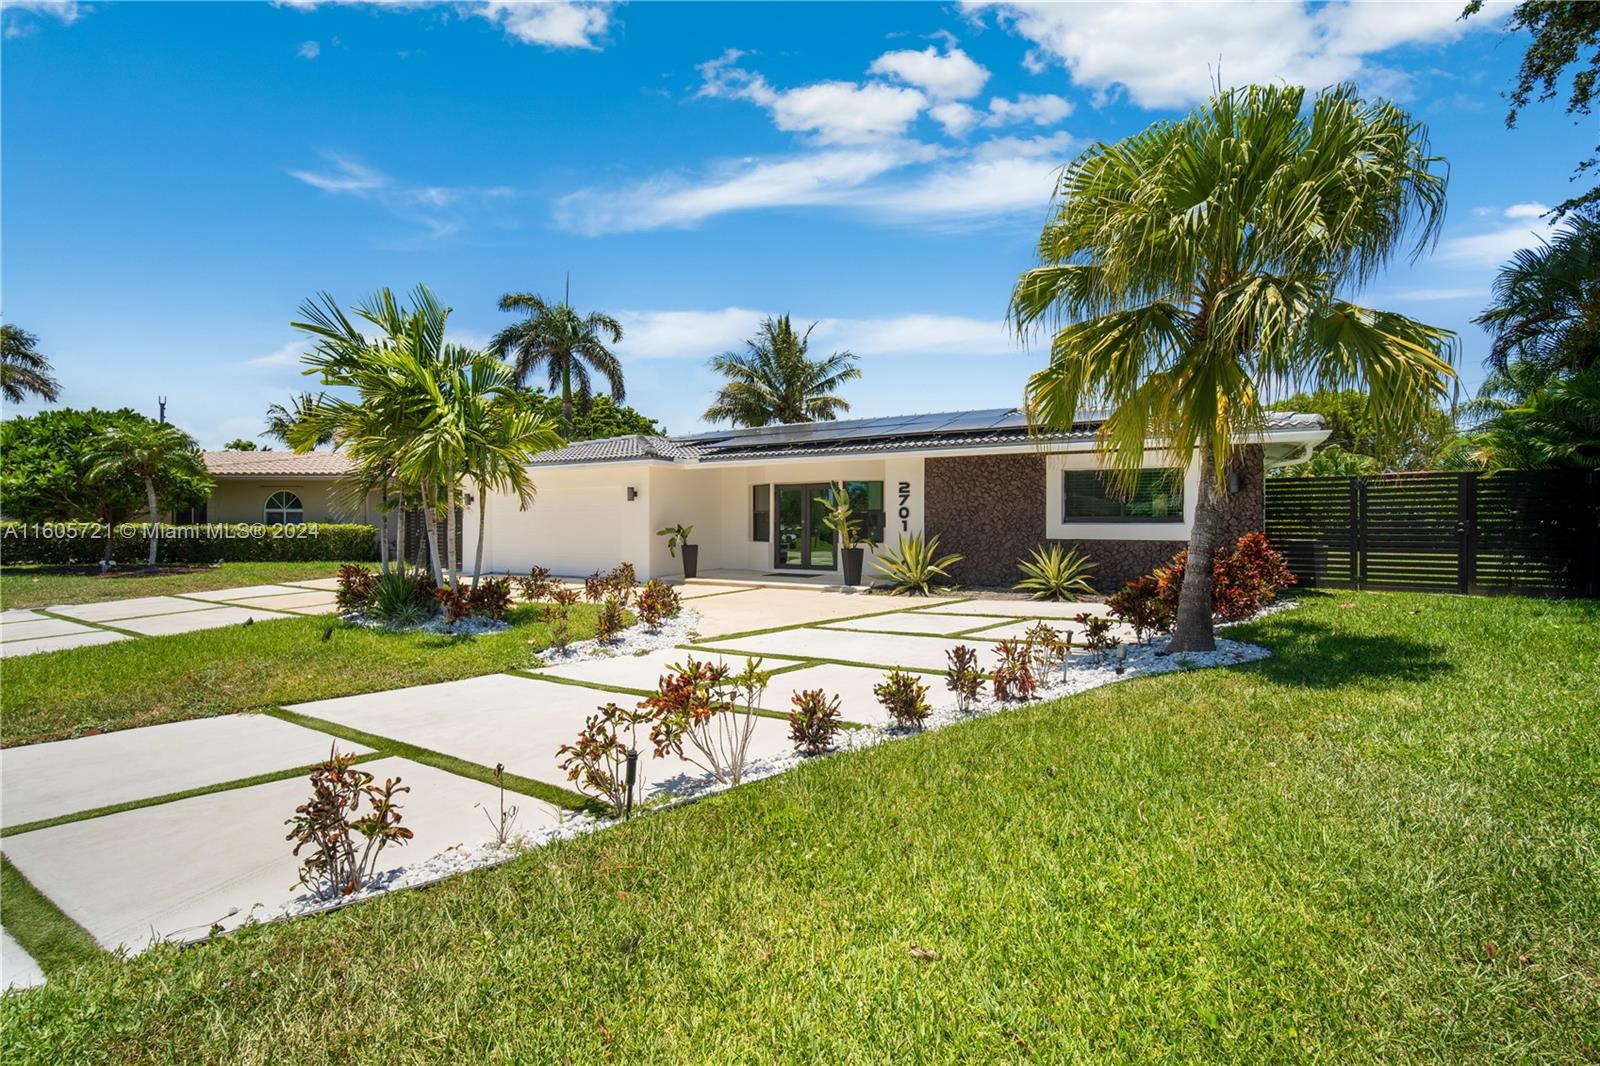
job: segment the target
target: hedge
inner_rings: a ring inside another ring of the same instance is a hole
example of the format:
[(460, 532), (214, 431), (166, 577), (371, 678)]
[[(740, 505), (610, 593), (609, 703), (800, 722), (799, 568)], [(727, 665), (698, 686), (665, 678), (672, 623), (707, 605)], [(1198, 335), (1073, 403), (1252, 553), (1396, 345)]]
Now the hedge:
[[(162, 525), (158, 561), (162, 563), (202, 563), (253, 561), (370, 561), (378, 559), (376, 527), (362, 524), (308, 523), (300, 525)], [(0, 522), (0, 562), (64, 565), (97, 563), (104, 553), (104, 526), (93, 523), (36, 523)], [(149, 523), (129, 523), (116, 526), (112, 558), (117, 564), (143, 564), (148, 555)]]

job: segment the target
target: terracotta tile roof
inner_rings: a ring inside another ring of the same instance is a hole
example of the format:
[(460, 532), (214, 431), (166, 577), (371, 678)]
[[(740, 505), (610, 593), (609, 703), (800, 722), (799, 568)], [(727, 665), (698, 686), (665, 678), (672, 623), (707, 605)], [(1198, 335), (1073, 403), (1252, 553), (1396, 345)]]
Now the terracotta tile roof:
[(298, 454), (286, 451), (204, 451), (203, 458), (208, 473), (215, 477), (250, 477), (335, 476), (345, 474), (353, 465), (349, 459), (339, 453), (327, 451)]

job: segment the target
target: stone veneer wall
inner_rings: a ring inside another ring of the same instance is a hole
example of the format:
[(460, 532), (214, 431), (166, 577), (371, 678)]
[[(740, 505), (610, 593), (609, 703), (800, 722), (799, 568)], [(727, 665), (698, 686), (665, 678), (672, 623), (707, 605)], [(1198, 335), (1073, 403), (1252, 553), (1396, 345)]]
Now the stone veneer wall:
[[(1039, 453), (1016, 454), (929, 458), (925, 461), (925, 530), (940, 538), (939, 551), (960, 553), (965, 558), (953, 572), (962, 585), (1010, 587), (1020, 576), (1017, 563), (1045, 542), (1046, 481), (1044, 456)], [(1099, 591), (1108, 592), (1164, 563), (1185, 546), (1185, 540), (1106, 540), (1065, 539), (1056, 542), (1082, 552), (1098, 563), (1093, 582)], [(1223, 525), (1223, 544), (1264, 526), (1264, 475), (1260, 445), (1240, 448), (1239, 461), (1243, 476), (1240, 492), (1230, 495)]]

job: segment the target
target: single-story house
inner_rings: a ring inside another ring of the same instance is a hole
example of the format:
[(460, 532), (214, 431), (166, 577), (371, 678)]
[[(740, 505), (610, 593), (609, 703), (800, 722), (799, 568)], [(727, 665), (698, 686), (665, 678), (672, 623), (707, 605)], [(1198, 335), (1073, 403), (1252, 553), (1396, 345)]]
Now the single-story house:
[[(971, 586), (1008, 586), (1018, 579), (1018, 562), (1037, 546), (1057, 542), (1084, 552), (1097, 563), (1096, 585), (1109, 590), (1165, 561), (1185, 545), (1192, 522), (1199, 476), (1198, 462), (1176, 471), (1153, 443), (1138, 490), (1125, 500), (1105, 488), (1095, 434), (1101, 419), (1085, 415), (1071, 431), (1042, 439), (1030, 436), (1021, 410), (1005, 408), (705, 432), (678, 436), (629, 436), (582, 442), (538, 456), (531, 466), (539, 495), (525, 511), (514, 496), (493, 495), (487, 502), (485, 569), (521, 573), (536, 565), (574, 576), (631, 562), (641, 578), (678, 576), (683, 569), (656, 531), (675, 524), (692, 525), (701, 576), (809, 575), (822, 584), (837, 580), (842, 563), (815, 499), (843, 481), (864, 520), (863, 532), (880, 546), (867, 557), (865, 575), (873, 575), (873, 558), (908, 532), (939, 536), (939, 550), (964, 556), (952, 577)], [(1227, 538), (1262, 528), (1265, 468), (1303, 461), (1329, 433), (1317, 415), (1274, 413), (1261, 434), (1244, 442), (1228, 481)], [(468, 507), (463, 535), (470, 556), (477, 531), (477, 508)]]
[(377, 524), (373, 506), (365, 502), (352, 506), (341, 499), (338, 482), (352, 467), (351, 461), (337, 452), (321, 451), (301, 454), (285, 451), (207, 451), (203, 453), (205, 468), (217, 485), (204, 507), (173, 516), (179, 522), (295, 524), (303, 522), (327, 522)]

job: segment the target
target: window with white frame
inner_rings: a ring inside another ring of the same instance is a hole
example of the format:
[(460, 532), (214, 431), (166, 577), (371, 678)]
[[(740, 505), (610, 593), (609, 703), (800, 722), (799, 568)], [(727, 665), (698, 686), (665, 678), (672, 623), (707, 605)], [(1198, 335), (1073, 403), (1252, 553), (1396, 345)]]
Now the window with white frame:
[(304, 522), (304, 511), (301, 499), (293, 491), (281, 490), (271, 494), (264, 505), (263, 520), (268, 525), (281, 525), (300, 524)]

